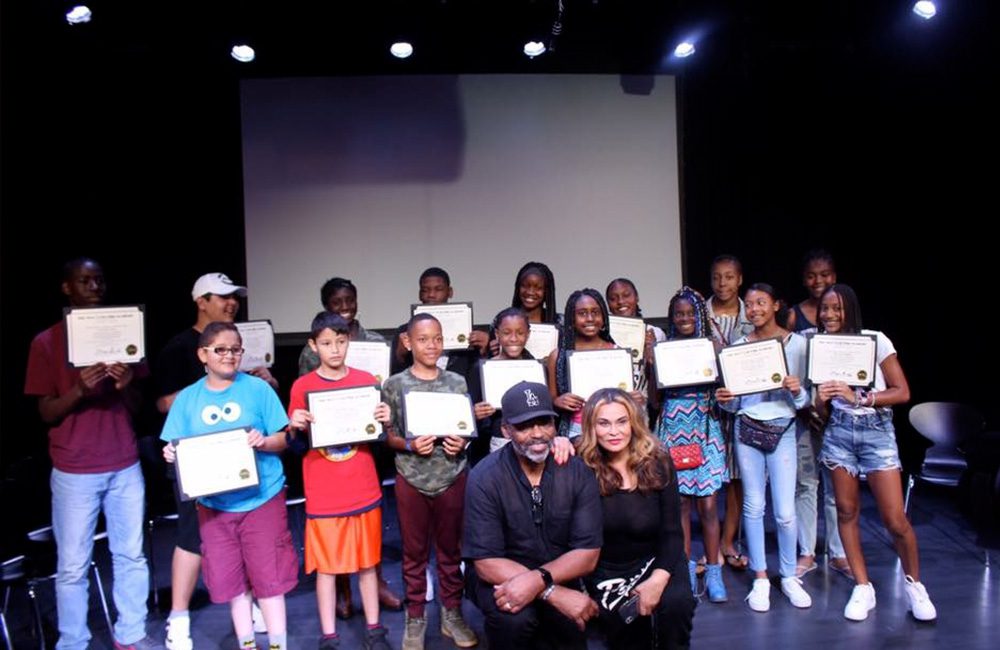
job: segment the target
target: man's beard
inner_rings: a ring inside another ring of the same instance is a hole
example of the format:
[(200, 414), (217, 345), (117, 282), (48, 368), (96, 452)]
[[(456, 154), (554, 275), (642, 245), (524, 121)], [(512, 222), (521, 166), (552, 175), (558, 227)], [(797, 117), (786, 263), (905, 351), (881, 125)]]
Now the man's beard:
[[(523, 446), (516, 441), (511, 439), (510, 443), (517, 454), (535, 464), (540, 464), (545, 462), (551, 450), (551, 441), (545, 438), (530, 438)], [(540, 452), (534, 452), (529, 449), (532, 445), (543, 443), (546, 445), (544, 451)]]

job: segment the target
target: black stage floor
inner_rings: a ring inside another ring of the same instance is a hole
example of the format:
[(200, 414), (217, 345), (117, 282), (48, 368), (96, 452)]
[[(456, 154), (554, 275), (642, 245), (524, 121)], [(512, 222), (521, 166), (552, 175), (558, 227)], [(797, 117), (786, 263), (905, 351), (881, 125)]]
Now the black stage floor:
[[(922, 579), (938, 609), (938, 621), (931, 624), (916, 623), (907, 613), (901, 569), (869, 494), (863, 493), (862, 537), (878, 604), (866, 622), (847, 622), (841, 615), (853, 585), (846, 578), (827, 568), (821, 557), (820, 567), (804, 577), (804, 586), (814, 599), (812, 609), (794, 609), (775, 586), (772, 590), (772, 609), (764, 614), (752, 612), (743, 601), (751, 583), (748, 572), (723, 571), (730, 598), (727, 604), (712, 604), (703, 598), (696, 611), (692, 646), (699, 648), (764, 648), (773, 646), (791, 648), (996, 648), (1000, 645), (1000, 553), (992, 546), (993, 567), (985, 566), (982, 540), (959, 511), (954, 493), (921, 483), (910, 507), (920, 546)], [(196, 649), (236, 648), (227, 606), (208, 604), (207, 595), (200, 591), (191, 615)], [(312, 578), (304, 577), (287, 599), (290, 648), (315, 648), (319, 632)], [(392, 491), (388, 488), (385, 506), (385, 573), (396, 590), (401, 591), (399, 567), (400, 543)], [(30, 629), (26, 595), (22, 589), (13, 590), (8, 616), (17, 648), (39, 647)], [(171, 521), (158, 525), (155, 537), (155, 569), (158, 586), (168, 585), (173, 530)], [(91, 648), (107, 649), (113, 647), (96, 595), (92, 593), (91, 626), (94, 636)], [(349, 621), (337, 621), (344, 648), (359, 648), (364, 625), (360, 613)], [(452, 648), (453, 644), (439, 635), (438, 605), (428, 605), (427, 649)], [(54, 600), (50, 582), (39, 589), (50, 647), (54, 641)], [(403, 613), (388, 612), (381, 615), (394, 648), (401, 644)], [(149, 619), (149, 633), (162, 639), (165, 613), (154, 608)], [(772, 570), (777, 564), (773, 522), (768, 521), (768, 561)], [(466, 601), (465, 614), (477, 632), (482, 632), (482, 620), (476, 609)], [(107, 547), (99, 543), (97, 554), (100, 565), (107, 564)], [(589, 647), (605, 647), (599, 636), (594, 633)], [(161, 588), (160, 604), (169, 606), (169, 593)], [(356, 605), (360, 605), (356, 580), (353, 585)], [(260, 644), (266, 643), (266, 636), (257, 637)]]

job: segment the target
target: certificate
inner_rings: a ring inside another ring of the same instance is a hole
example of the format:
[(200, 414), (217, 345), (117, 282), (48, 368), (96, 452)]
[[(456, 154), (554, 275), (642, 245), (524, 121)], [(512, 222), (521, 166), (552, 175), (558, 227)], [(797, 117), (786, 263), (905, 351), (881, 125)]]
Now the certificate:
[(404, 394), (403, 409), (407, 439), (428, 435), (441, 437), (446, 436), (455, 436), (472, 437), (476, 436), (476, 423), (471, 400), (468, 394), (445, 393), (418, 391), (411, 390)]
[(876, 335), (858, 334), (816, 334), (809, 337), (808, 346), (807, 377), (814, 385), (829, 381), (841, 381), (855, 387), (873, 387), (875, 378), (877, 342)]
[(750, 394), (780, 388), (784, 377), (788, 374), (783, 345), (777, 338), (761, 341), (738, 344), (724, 348), (718, 355), (719, 368), (723, 379), (723, 385), (735, 395)]
[(461, 303), (450, 303), (438, 305), (427, 305), (415, 304), (411, 305), (411, 316), (420, 313), (428, 313), (434, 316), (440, 321), (442, 329), (444, 350), (467, 349), (469, 345), (469, 336), (473, 329), (473, 314), (471, 301)]
[(247, 429), (239, 428), (220, 432), (177, 439), (173, 441), (176, 452), (175, 462), (178, 485), (182, 500), (189, 501), (199, 497), (228, 492), (258, 485), (259, 481), (255, 451), (247, 442)]
[(703, 338), (689, 338), (661, 342), (655, 345), (653, 352), (658, 388), (714, 383), (718, 377), (718, 368), (715, 348), (711, 339)]
[(597, 390), (603, 388), (619, 388), (629, 393), (634, 389), (633, 380), (632, 358), (629, 350), (622, 348), (602, 350), (568, 351), (567, 356), (570, 392), (586, 400)]
[(375, 420), (374, 413), (381, 400), (379, 386), (372, 386), (341, 388), (309, 392), (306, 394), (308, 410), (315, 420), (310, 425), (311, 439), (311, 446), (315, 448), (373, 442), (382, 438), (383, 426)]
[(381, 385), (390, 375), (390, 347), (388, 343), (381, 341), (350, 341), (345, 361), (347, 366), (365, 371), (373, 375)]
[(615, 316), (611, 315), (609, 319), (609, 328), (611, 337), (619, 347), (629, 349), (632, 357), (635, 362), (642, 360), (644, 354), (646, 337), (646, 325), (642, 318)]
[(547, 358), (552, 351), (557, 347), (559, 338), (559, 332), (557, 326), (553, 324), (533, 323), (529, 323), (530, 333), (526, 343), (525, 348), (536, 359), (542, 360)]
[(145, 359), (144, 322), (144, 311), (142, 306), (134, 306), (77, 308), (64, 308), (64, 318), (67, 341), (68, 363), (75, 367), (85, 367), (100, 363), (137, 363)]
[(269, 320), (258, 320), (235, 324), (240, 333), (244, 352), (239, 368), (245, 371), (260, 367), (271, 368), (274, 362), (275, 343), (273, 326)]
[(504, 393), (512, 386), (522, 381), (535, 382), (546, 385), (545, 371), (542, 362), (538, 360), (486, 360), (480, 364), (483, 392), (483, 399), (496, 409), (502, 408), (501, 403)]

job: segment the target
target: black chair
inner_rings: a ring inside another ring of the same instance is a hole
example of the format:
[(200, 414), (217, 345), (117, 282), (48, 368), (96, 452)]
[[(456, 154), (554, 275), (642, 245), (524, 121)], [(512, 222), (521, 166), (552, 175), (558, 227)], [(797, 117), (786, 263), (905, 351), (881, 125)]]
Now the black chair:
[(933, 444), (926, 452), (924, 461), (919, 471), (911, 473), (908, 479), (903, 511), (908, 511), (912, 490), (917, 480), (939, 485), (957, 487), (968, 466), (962, 445), (983, 431), (984, 425), (983, 416), (976, 408), (965, 404), (950, 402), (925, 402), (912, 407), (909, 413), (909, 420), (914, 429)]

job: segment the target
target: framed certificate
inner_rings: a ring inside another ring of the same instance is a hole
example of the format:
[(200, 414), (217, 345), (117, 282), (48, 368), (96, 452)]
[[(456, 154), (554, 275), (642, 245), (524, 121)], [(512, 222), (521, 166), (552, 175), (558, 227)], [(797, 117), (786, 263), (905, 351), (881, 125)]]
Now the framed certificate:
[(688, 338), (661, 342), (655, 345), (653, 352), (657, 383), (658, 388), (695, 385), (714, 383), (718, 378), (718, 367), (715, 348), (711, 338)]
[(390, 346), (387, 342), (379, 341), (350, 341), (345, 361), (347, 366), (363, 370), (373, 375), (379, 382), (381, 386), (390, 375)]
[(140, 305), (110, 307), (73, 307), (64, 309), (64, 321), (67, 340), (68, 364), (74, 367), (85, 367), (100, 363), (139, 363), (145, 359), (144, 307)]
[(780, 388), (784, 378), (788, 373), (782, 342), (776, 338), (733, 345), (722, 349), (717, 356), (719, 368), (723, 381), (723, 385), (735, 395), (750, 394)]
[(632, 358), (629, 350), (622, 348), (615, 349), (574, 351), (567, 351), (567, 363), (570, 392), (586, 400), (597, 390), (603, 388), (618, 388), (630, 392), (634, 389), (632, 367)]
[(418, 391), (409, 390), (403, 396), (403, 411), (407, 439), (428, 435), (440, 437), (451, 436), (476, 437), (476, 423), (472, 403), (468, 394), (445, 393)]
[(189, 501), (200, 497), (229, 492), (258, 485), (259, 481), (255, 451), (247, 442), (247, 429), (239, 428), (220, 432), (177, 439), (173, 441), (176, 452), (175, 464), (179, 491), (182, 500)]
[(235, 324), (241, 335), (244, 352), (239, 368), (244, 371), (260, 367), (271, 368), (274, 362), (275, 348), (275, 340), (273, 327), (269, 320), (258, 320)]
[(546, 381), (544, 366), (540, 360), (487, 360), (480, 363), (483, 392), (483, 399), (495, 408), (500, 409), (503, 395), (512, 386), (522, 381), (535, 382), (545, 385)]
[(525, 347), (532, 355), (535, 359), (542, 360), (546, 359), (552, 351), (557, 347), (559, 338), (559, 331), (557, 326), (553, 324), (533, 323), (529, 323), (530, 333), (527, 341)]
[(411, 316), (420, 313), (430, 313), (440, 321), (444, 340), (443, 345), (443, 350), (467, 349), (469, 345), (469, 336), (473, 329), (473, 314), (471, 302), (460, 302), (435, 305), (411, 304)]
[(646, 326), (644, 321), (640, 318), (617, 316), (611, 315), (609, 319), (609, 328), (612, 339), (619, 347), (629, 349), (633, 360), (637, 362), (643, 359), (646, 337)]
[(306, 393), (307, 408), (314, 419), (310, 427), (310, 439), (311, 447), (315, 448), (373, 442), (383, 438), (383, 426), (373, 418), (375, 410), (381, 400), (381, 392), (379, 386), (339, 388)]
[(818, 333), (808, 336), (807, 379), (815, 385), (828, 381), (842, 381), (851, 386), (870, 388), (874, 385), (877, 356), (877, 339), (875, 335), (861, 334), (833, 334)]

